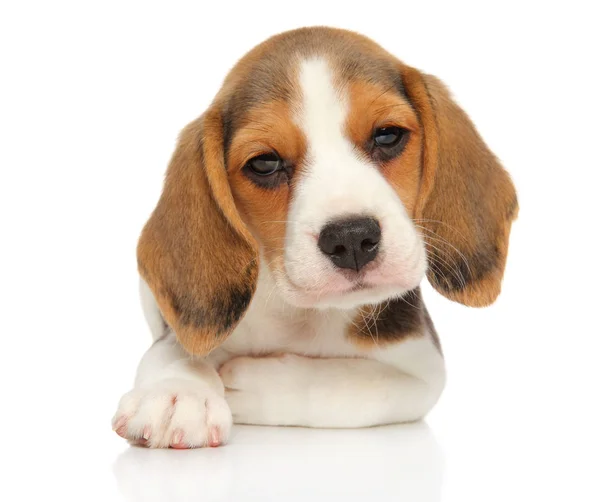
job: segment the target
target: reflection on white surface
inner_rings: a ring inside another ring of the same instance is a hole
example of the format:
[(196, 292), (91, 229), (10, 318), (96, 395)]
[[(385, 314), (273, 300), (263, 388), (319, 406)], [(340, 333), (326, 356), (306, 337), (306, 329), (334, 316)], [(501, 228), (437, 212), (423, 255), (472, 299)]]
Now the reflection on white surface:
[(183, 451), (169, 450), (151, 450), (134, 447), (129, 448), (116, 459), (114, 470), (121, 493), (129, 501), (208, 501), (279, 500), (284, 501), (307, 500), (333, 500), (339, 497), (345, 500), (403, 500), (409, 502), (432, 502), (440, 500), (443, 469), (443, 461), (440, 449), (429, 427), (423, 423), (353, 430), (332, 430), (235, 426), (229, 446), (218, 448)]

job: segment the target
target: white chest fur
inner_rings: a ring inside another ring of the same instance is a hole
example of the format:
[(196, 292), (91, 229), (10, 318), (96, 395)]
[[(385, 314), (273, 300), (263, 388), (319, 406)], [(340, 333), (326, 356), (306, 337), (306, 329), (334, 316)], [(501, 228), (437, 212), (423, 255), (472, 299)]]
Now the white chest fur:
[(279, 296), (269, 272), (263, 267), (260, 274), (257, 289), (249, 309), (241, 323), (232, 334), (210, 357), (220, 359), (240, 355), (260, 355), (272, 353), (290, 352), (302, 355), (318, 357), (360, 357), (364, 353), (347, 339), (346, 332), (357, 310), (324, 309), (300, 309), (285, 303)]

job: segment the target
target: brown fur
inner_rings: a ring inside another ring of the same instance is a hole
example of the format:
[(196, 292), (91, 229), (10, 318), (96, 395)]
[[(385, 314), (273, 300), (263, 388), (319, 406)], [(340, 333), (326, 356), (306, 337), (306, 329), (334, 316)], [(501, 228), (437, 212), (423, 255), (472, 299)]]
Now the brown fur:
[(420, 191), (420, 202), (416, 212), (416, 223), (423, 227), (423, 236), (428, 244), (430, 266), (427, 277), (440, 294), (466, 305), (478, 307), (489, 305), (499, 294), (507, 255), (510, 227), (518, 208), (516, 193), (509, 176), (483, 141), (466, 114), (452, 100), (447, 90), (439, 80), (404, 66), (403, 75), (406, 90), (421, 119), (424, 138), (422, 183)]
[[(139, 271), (153, 292), (164, 317), (185, 349), (194, 354), (206, 354), (225, 339), (241, 320), (256, 288), (258, 241), (263, 246), (269, 262), (281, 261), (288, 204), (300, 175), (307, 143), (291, 119), (296, 97), (296, 62), (315, 54), (327, 58), (334, 69), (337, 84), (349, 91), (351, 109), (346, 132), (360, 150), (376, 125), (398, 125), (411, 131), (410, 139), (401, 156), (382, 165), (381, 169), (423, 231), (430, 257), (429, 279), (439, 292), (466, 305), (481, 306), (491, 303), (499, 292), (506, 256), (510, 224), (517, 211), (516, 195), (510, 179), (478, 135), (467, 116), (451, 99), (439, 81), (404, 65), (372, 41), (356, 33), (326, 28), (310, 28), (288, 32), (271, 38), (248, 53), (227, 76), (224, 85), (207, 112), (184, 129), (168, 169), (161, 199), (142, 233), (138, 248)], [(255, 186), (241, 171), (251, 157), (274, 150), (296, 166), (290, 183), (268, 190)], [(430, 324), (420, 313), (417, 319), (400, 301), (370, 309), (383, 315), (376, 326), (386, 333), (387, 340), (400, 340)], [(366, 340), (364, 327), (352, 333), (355, 340)]]
[(382, 85), (359, 81), (350, 83), (348, 90), (350, 105), (350, 110), (347, 121), (347, 133), (356, 145), (361, 146), (367, 144), (376, 128), (394, 126), (403, 128), (410, 131), (410, 139), (400, 156), (380, 166), (382, 173), (397, 192), (409, 214), (413, 214), (416, 206), (421, 178), (421, 128), (416, 114), (407, 98), (401, 95), (394, 89)]
[(301, 166), (306, 152), (306, 141), (303, 134), (293, 122), (289, 103), (281, 101), (274, 101), (256, 108), (247, 113), (243, 123), (233, 138), (228, 157), (228, 175), (232, 191), (240, 213), (251, 230), (261, 244), (267, 260), (271, 262), (282, 255), (283, 251), (288, 206), (293, 192), (293, 184), (284, 184), (274, 189), (265, 189), (257, 186), (241, 171), (246, 163), (255, 156), (274, 151), (278, 153), (281, 158), (294, 160), (294, 166)]
[(138, 246), (138, 260), (140, 273), (153, 292), (166, 322), (173, 328), (180, 343), (191, 353), (205, 354), (212, 349), (234, 329), (247, 307), (255, 290), (258, 267), (256, 256), (256, 244), (243, 224), (234, 204), (223, 163), (220, 122), (214, 111), (210, 109), (206, 114), (186, 127), (183, 131), (167, 172), (163, 192), (156, 208), (142, 233)]

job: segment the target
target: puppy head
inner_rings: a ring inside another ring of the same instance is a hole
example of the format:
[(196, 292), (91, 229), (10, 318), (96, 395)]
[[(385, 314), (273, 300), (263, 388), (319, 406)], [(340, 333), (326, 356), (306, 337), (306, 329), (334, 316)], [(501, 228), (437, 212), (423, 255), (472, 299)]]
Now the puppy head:
[(323, 28), (309, 28), (277, 35), (254, 49), (234, 67), (207, 113), (184, 130), (168, 171), (163, 194), (139, 241), (139, 270), (155, 294), (163, 315), (188, 351), (205, 354), (231, 332), (247, 308), (256, 287), (259, 261), (274, 282), (280, 296), (295, 306), (315, 308), (347, 308), (394, 298), (416, 287), (426, 273), (437, 291), (459, 302), (477, 306), (489, 304), (498, 294), (506, 257), (510, 223), (516, 212), (516, 198), (510, 179), (487, 148), (468, 119), (437, 80), (404, 65), (369, 39), (350, 32)]

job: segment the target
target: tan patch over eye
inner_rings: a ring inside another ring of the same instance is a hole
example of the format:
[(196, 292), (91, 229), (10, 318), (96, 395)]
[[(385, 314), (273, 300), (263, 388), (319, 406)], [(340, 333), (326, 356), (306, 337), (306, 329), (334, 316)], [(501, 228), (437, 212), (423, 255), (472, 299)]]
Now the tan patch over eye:
[[(348, 91), (350, 108), (346, 125), (348, 135), (359, 150), (371, 161), (379, 165), (382, 173), (397, 192), (408, 212), (412, 215), (416, 205), (421, 177), (421, 132), (418, 119), (410, 104), (394, 90), (380, 85), (363, 82), (349, 83)], [(397, 127), (403, 130), (408, 136), (399, 154), (388, 159), (377, 155), (373, 135), (376, 130), (388, 127)]]
[[(245, 118), (242, 126), (235, 132), (228, 155), (228, 174), (234, 199), (242, 217), (262, 245), (268, 261), (272, 261), (282, 254), (286, 229), (287, 211), (294, 185), (294, 178), (297, 174), (298, 167), (302, 164), (306, 150), (306, 141), (303, 134), (293, 121), (291, 107), (287, 102), (273, 101), (251, 110)], [(270, 188), (259, 184), (248, 175), (244, 168), (250, 160), (258, 156), (277, 153), (286, 169), (286, 181)]]

